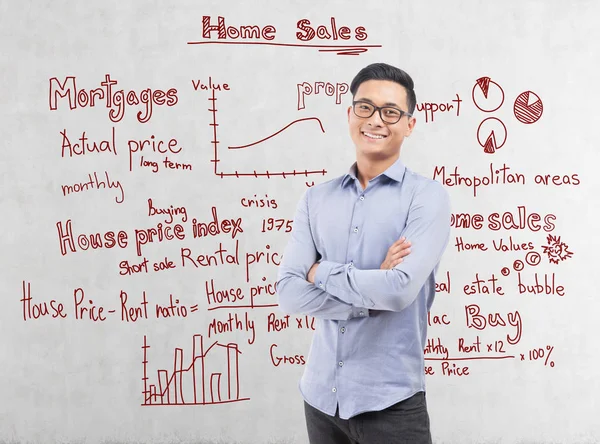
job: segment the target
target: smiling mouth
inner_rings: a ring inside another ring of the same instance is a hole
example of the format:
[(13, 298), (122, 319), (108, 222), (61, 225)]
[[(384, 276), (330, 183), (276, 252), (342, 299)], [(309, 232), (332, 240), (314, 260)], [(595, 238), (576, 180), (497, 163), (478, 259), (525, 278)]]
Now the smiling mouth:
[(374, 140), (383, 139), (387, 137), (386, 135), (376, 134), (362, 131), (362, 134), (367, 137)]

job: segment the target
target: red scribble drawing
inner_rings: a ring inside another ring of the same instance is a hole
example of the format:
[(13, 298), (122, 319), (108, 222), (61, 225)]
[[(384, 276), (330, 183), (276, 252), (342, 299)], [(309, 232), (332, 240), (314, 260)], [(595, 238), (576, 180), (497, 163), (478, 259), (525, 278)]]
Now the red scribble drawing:
[(534, 251), (531, 251), (526, 254), (526, 258), (525, 259), (528, 265), (532, 266), (536, 266), (540, 264), (541, 262), (541, 256), (538, 252)]
[[(505, 95), (503, 90), (499, 84), (495, 82), (489, 77), (482, 77), (477, 79), (472, 91), (472, 98), (473, 102), (478, 109), (484, 112), (493, 112), (499, 109), (503, 104)], [(487, 103), (487, 107), (483, 105)]]
[(525, 124), (532, 124), (539, 120), (543, 113), (543, 104), (540, 98), (536, 94), (531, 91), (525, 91), (518, 96), (515, 100), (513, 110), (515, 117), (521, 122)]
[(495, 152), (497, 147), (497, 143), (495, 137), (494, 131), (492, 130), (486, 141), (484, 145), (484, 152), (489, 153), (493, 153)]
[(217, 44), (234, 45), (261, 45), (285, 47), (313, 48), (317, 48), (319, 52), (333, 52), (337, 55), (359, 55), (367, 51), (371, 48), (381, 48), (383, 45), (372, 44), (374, 45), (326, 45), (304, 44), (281, 43), (269, 42), (218, 41), (191, 41), (186, 43), (190, 45)]
[[(215, 340), (205, 351), (202, 334), (193, 335), (192, 355), (191, 363), (187, 368), (183, 368), (184, 352), (182, 348), (175, 348), (173, 366), (172, 370), (166, 369), (157, 369), (157, 383), (149, 384), (149, 378), (147, 372), (149, 346), (145, 335), (143, 345), (143, 392), (144, 401), (141, 406), (173, 405), (202, 405), (219, 404), (243, 401), (251, 399), (240, 396), (239, 366), (238, 356), (241, 354), (236, 343), (221, 344)], [(208, 356), (210, 351), (210, 360)]]
[(519, 260), (515, 260), (513, 264), (513, 269), (518, 272), (523, 270), (524, 269), (524, 265), (523, 261)]
[[(218, 170), (217, 164), (221, 161), (218, 156), (218, 145), (220, 142), (217, 137), (217, 128), (219, 125), (217, 122), (217, 111), (216, 102), (217, 100), (214, 89), (211, 96), (207, 99), (211, 102), (211, 106), (208, 110), (212, 115), (212, 122), (208, 124), (213, 128), (213, 137), (212, 141), (214, 158), (210, 161), (214, 164), (214, 174), (220, 178), (231, 177), (253, 177), (257, 178), (262, 177), (269, 179), (272, 177), (283, 177), (284, 179), (290, 176), (302, 176), (307, 177), (310, 175), (319, 174), (324, 176), (328, 172), (324, 169), (320, 170), (306, 170), (280, 171), (273, 172), (268, 170), (258, 173), (255, 169), (251, 172), (241, 172), (237, 170), (226, 173)], [(271, 137), (287, 128), (291, 124), (271, 136)], [(267, 139), (263, 139), (250, 145), (253, 145), (261, 142)], [(322, 131), (324, 132), (321, 122), (319, 121)]]
[[(505, 124), (500, 119), (493, 117), (488, 117), (481, 122), (477, 130), (477, 138), (479, 145), (483, 147), (485, 153), (491, 154), (495, 153), (497, 149), (501, 148), (505, 144), (507, 137), (507, 130)], [(484, 142), (481, 134), (488, 134)], [(497, 143), (499, 139), (501, 143)]]
[(573, 253), (568, 250), (568, 245), (561, 241), (561, 237), (559, 236), (548, 235), (547, 239), (548, 245), (546, 246), (542, 246), (543, 252), (547, 254), (551, 263), (559, 264), (559, 261), (563, 261), (571, 257), (572, 257)]
[(339, 46), (334, 48), (334, 47), (327, 49), (319, 49), (319, 52), (335, 52), (339, 55), (359, 55), (362, 53), (367, 52), (369, 47), (381, 47), (381, 45), (360, 45), (362, 46), (344, 47)]
[(279, 134), (288, 128), (296, 123), (304, 121), (316, 120), (319, 124), (321, 131), (325, 133), (322, 123), (317, 117), (309, 117), (307, 118), (303, 118), (295, 120), (290, 123), (278, 131), (258, 141), (249, 144), (238, 146), (229, 146), (228, 149), (241, 149), (253, 146), (261, 143)]
[(476, 83), (481, 89), (486, 99), (488, 96), (489, 86), (491, 78), (487, 77), (482, 77), (478, 79), (477, 79)]

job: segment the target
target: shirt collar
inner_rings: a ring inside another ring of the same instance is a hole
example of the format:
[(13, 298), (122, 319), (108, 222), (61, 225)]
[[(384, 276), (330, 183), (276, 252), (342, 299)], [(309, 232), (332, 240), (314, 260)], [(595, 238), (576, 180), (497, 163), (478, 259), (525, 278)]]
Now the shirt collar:
[[(399, 158), (386, 170), (379, 175), (384, 175), (389, 178), (401, 184), (403, 180), (405, 174), (406, 168), (402, 161)], [(345, 187), (352, 179), (357, 181), (357, 164), (358, 163), (354, 162), (347, 173), (343, 177), (341, 183), (341, 187)]]
[(344, 188), (347, 184), (351, 182), (351, 180), (356, 180), (357, 178), (357, 174), (356, 170), (357, 164), (358, 163), (354, 162), (347, 173), (346, 173), (342, 179), (341, 183), (341, 187)]

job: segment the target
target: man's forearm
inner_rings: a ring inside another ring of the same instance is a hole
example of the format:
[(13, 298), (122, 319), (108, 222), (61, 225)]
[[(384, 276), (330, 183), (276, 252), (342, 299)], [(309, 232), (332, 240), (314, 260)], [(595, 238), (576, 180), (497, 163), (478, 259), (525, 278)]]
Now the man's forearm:
[[(315, 287), (328, 293), (346, 303), (378, 310), (401, 311), (413, 302), (432, 270), (422, 269), (420, 273), (411, 275), (402, 269), (394, 268), (387, 270), (376, 269), (368, 270), (361, 270), (349, 264), (342, 264), (325, 261), (319, 265)], [(327, 276), (325, 280), (319, 280), (319, 275)]]
[(344, 301), (316, 287), (301, 276), (289, 270), (283, 270), (280, 272), (280, 276), (277, 283), (277, 292), (279, 296), (279, 306), (282, 311), (289, 314), (304, 314), (324, 319), (341, 320), (347, 320), (356, 317), (366, 317), (369, 313), (367, 309)]

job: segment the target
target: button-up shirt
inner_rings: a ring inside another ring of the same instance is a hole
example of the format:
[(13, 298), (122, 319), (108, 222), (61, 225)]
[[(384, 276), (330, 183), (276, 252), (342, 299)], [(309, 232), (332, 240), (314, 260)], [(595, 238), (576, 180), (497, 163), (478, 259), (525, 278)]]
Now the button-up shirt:
[[(281, 310), (290, 314), (305, 314), (315, 316), (317, 322), (308, 359), (299, 387), (306, 402), (332, 417), (339, 405), (339, 417), (346, 419), (366, 411), (379, 411), (425, 389), (424, 358), (427, 330), (427, 315), (435, 297), (435, 273), (449, 239), (450, 227), (450, 207), (448, 194), (440, 183), (414, 173), (398, 160), (385, 171), (370, 181), (364, 190), (357, 178), (355, 163), (346, 175), (309, 188), (297, 206), (292, 233), (279, 268), (277, 291)], [(389, 247), (403, 235), (411, 242), (411, 253), (392, 269), (380, 269)], [(307, 281), (307, 272), (317, 260), (319, 265), (316, 271), (314, 284)]]

